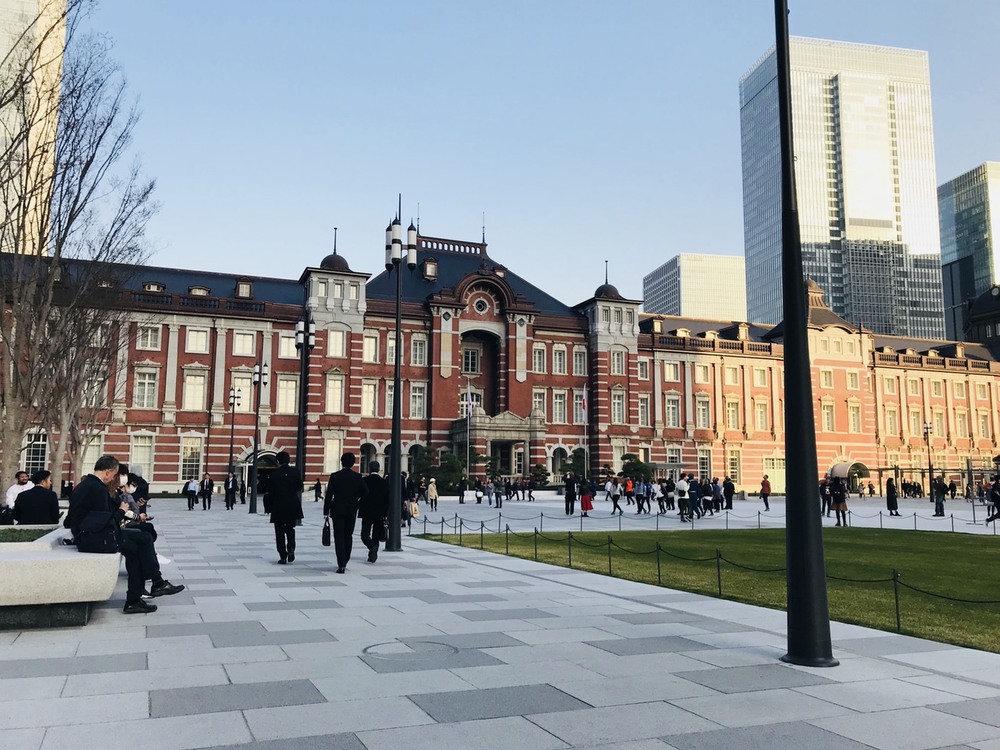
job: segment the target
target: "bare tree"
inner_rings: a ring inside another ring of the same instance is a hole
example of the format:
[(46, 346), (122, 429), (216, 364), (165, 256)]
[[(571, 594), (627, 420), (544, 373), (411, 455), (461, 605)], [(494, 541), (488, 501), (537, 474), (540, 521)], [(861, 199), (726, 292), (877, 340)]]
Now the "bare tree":
[(152, 198), (154, 184), (141, 178), (137, 164), (124, 165), (138, 113), (127, 97), (124, 78), (110, 58), (107, 40), (80, 32), (80, 19), (91, 7), (91, 0), (50, 0), (43, 7), (0, 66), (0, 235), (0, 288), (5, 305), (0, 324), (0, 472), (5, 479), (16, 469), (25, 432), (35, 424), (59, 435), (50, 465), (58, 480), (64, 453), (80, 453), (86, 446), (84, 423), (100, 413), (86, 408), (86, 385), (109, 366), (126, 330), (121, 293), (135, 267), (145, 261), (144, 230), (155, 208)]

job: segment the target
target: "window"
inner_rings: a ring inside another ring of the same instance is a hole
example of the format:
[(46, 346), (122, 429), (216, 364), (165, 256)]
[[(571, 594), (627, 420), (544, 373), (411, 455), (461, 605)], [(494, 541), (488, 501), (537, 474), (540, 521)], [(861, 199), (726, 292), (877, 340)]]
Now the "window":
[(255, 341), (256, 337), (254, 333), (250, 332), (235, 332), (233, 335), (233, 356), (254, 356), (255, 352)]
[(333, 296), (336, 300), (344, 297), (343, 290), (343, 283), (338, 281), (334, 283), (333, 292), (334, 290)]
[(966, 390), (965, 383), (957, 380), (954, 384), (954, 395), (956, 399), (966, 399)]
[(694, 375), (695, 383), (706, 384), (710, 382), (710, 369), (708, 365), (703, 365), (699, 364), (694, 366)]
[(712, 473), (711, 464), (711, 450), (699, 448), (697, 452), (698, 475), (702, 478), (710, 478)]
[[(388, 331), (386, 339), (386, 356), (385, 363), (387, 364), (394, 365), (396, 358), (396, 350), (395, 331)], [(403, 364), (401, 360), (400, 364)]]
[(344, 376), (340, 374), (328, 374), (326, 378), (326, 404), (325, 411), (329, 413), (339, 414), (344, 412)]
[(328, 289), (329, 289), (327, 280), (317, 280), (317, 289), (316, 293), (317, 297), (322, 298), (328, 297)]
[(546, 353), (545, 346), (536, 344), (533, 348), (532, 353), (532, 368), (534, 373), (545, 373), (546, 369)]
[(664, 380), (670, 382), (680, 382), (680, 364), (677, 362), (664, 362), (663, 366), (664, 368)]
[(886, 433), (892, 437), (899, 434), (898, 412), (895, 407), (887, 407), (885, 414)]
[(552, 370), (553, 374), (567, 374), (567, 354), (565, 349), (557, 347), (553, 349), (552, 356)]
[(907, 389), (908, 395), (913, 396), (920, 396), (920, 384), (918, 380), (911, 379), (907, 381)]
[(573, 399), (573, 422), (576, 424), (584, 424), (586, 420), (585, 393), (581, 392), (574, 392)]
[(615, 424), (625, 424), (625, 393), (621, 390), (616, 390), (612, 392), (611, 407), (611, 421)]
[(328, 474), (337, 471), (341, 468), (340, 461), (342, 454), (342, 440), (338, 437), (328, 437), (324, 439), (324, 468), (323, 473)]
[[(236, 286), (236, 297), (246, 299), (252, 297), (252, 283), (248, 281), (239, 281)], [(325, 297), (325, 290), (323, 295)]]
[(622, 312), (621, 308), (615, 308), (614, 313), (614, 324), (622, 324)]
[(184, 376), (182, 410), (200, 411), (205, 409), (206, 383), (206, 376), (203, 372), (193, 373), (187, 372)]
[(741, 451), (737, 450), (729, 450), (727, 460), (726, 473), (734, 483), (740, 483), (741, 467)]
[(460, 418), (467, 418), (469, 411), (467, 406), (471, 403), (473, 409), (477, 407), (482, 407), (482, 394), (478, 392), (465, 390), (461, 393), (459, 404), (459, 412)]
[(161, 347), (161, 326), (145, 326), (139, 325), (137, 331), (137, 338), (136, 343), (137, 349), (155, 351), (159, 351)]
[(25, 437), (25, 448), (22, 454), (22, 466), (24, 471), (30, 475), (38, 471), (45, 469), (48, 462), (48, 444), (47, 435), (44, 431), (28, 432)]
[(891, 377), (887, 377), (884, 381), (884, 390), (887, 395), (895, 395), (897, 391), (897, 383), (895, 378)]
[(820, 371), (820, 386), (823, 388), (833, 388), (833, 371), (828, 369), (824, 369)]
[(379, 343), (378, 334), (366, 332), (363, 337), (363, 362), (368, 363), (374, 363), (378, 362), (378, 345)]
[(836, 354), (842, 354), (843, 350), (843, 343), (840, 339), (836, 339), (832, 341), (833, 347), (833, 352)]
[(240, 395), (239, 403), (235, 408), (236, 413), (251, 413), (253, 410), (253, 396), (252, 379), (249, 374), (233, 374), (231, 380), (231, 385)]
[(142, 371), (136, 370), (133, 395), (133, 408), (150, 409), (156, 408), (157, 404), (157, 371)]
[(641, 380), (649, 380), (649, 359), (642, 358), (637, 360), (637, 377)]
[[(388, 380), (385, 384), (385, 398), (384, 415), (387, 417), (391, 417), (395, 414), (394, 405), (394, 383)], [(402, 417), (403, 402), (402, 404), (402, 392), (401, 394), (400, 412)]]
[(611, 353), (611, 375), (625, 375), (625, 352), (622, 350), (613, 350)]
[(923, 423), (921, 413), (918, 409), (911, 409), (909, 413), (910, 431), (911, 435), (916, 436), (921, 436), (923, 431)]
[[(161, 283), (157, 282), (145, 282), (142, 286), (143, 290), (147, 292), (161, 293), (165, 291), (165, 285)], [(89, 469), (90, 467), (84, 467)]]
[(754, 402), (754, 409), (755, 429), (758, 431), (767, 431), (769, 428), (769, 423), (768, 402)]
[(938, 380), (934, 380), (931, 384), (931, 390), (932, 396), (937, 397), (941, 397), (943, 394), (943, 385), (942, 381)]
[(680, 415), (680, 397), (676, 396), (666, 396), (665, 403), (664, 419), (666, 427), (673, 428), (680, 428), (681, 424)]
[(731, 366), (726, 366), (724, 369), (725, 384), (734, 386), (739, 385), (739, 368)]
[(341, 330), (332, 330), (328, 332), (327, 356), (340, 358), (346, 356), (346, 339), (345, 332)]
[(108, 375), (106, 369), (103, 373), (99, 373), (87, 378), (84, 384), (84, 405), (89, 408), (99, 408), (107, 405), (107, 395)]
[(293, 359), (298, 358), (299, 354), (295, 344), (295, 333), (280, 333), (278, 343), (278, 358)]
[(376, 409), (377, 389), (377, 383), (371, 382), (364, 382), (362, 385), (362, 393), (361, 416), (374, 417)]
[(554, 423), (567, 423), (567, 395), (565, 391), (554, 391), (552, 395), (552, 417), (551, 421)]
[(834, 405), (831, 403), (823, 403), (821, 409), (821, 420), (822, 430), (825, 432), (834, 432), (835, 428), (834, 409)]
[(821, 353), (829, 353), (830, 347), (829, 340), (826, 338), (822, 338), (819, 342), (820, 346), (819, 347)]
[(695, 405), (695, 426), (699, 429), (710, 429), (710, 401), (706, 398), (697, 398)]
[(955, 415), (956, 436), (960, 438), (969, 438), (968, 414), (964, 411), (957, 411)]
[(585, 376), (587, 373), (587, 361), (586, 350), (577, 348), (579, 349), (574, 349), (573, 356), (573, 374), (576, 376)]
[(847, 374), (847, 388), (850, 390), (858, 390), (860, 387), (860, 380), (858, 372), (849, 371)]
[(667, 464), (670, 466), (674, 466), (676, 467), (681, 465), (681, 448), (676, 446), (672, 446), (666, 448)]
[(604, 306), (601, 310), (601, 319), (603, 323), (610, 323), (610, 309)]
[(640, 395), (638, 398), (638, 422), (639, 426), (647, 427), (651, 425), (650, 414), (650, 397), (647, 395)]
[(186, 335), (186, 352), (191, 353), (208, 353), (208, 329), (192, 329), (188, 328)]
[(754, 368), (754, 385), (758, 387), (766, 387), (768, 384), (768, 371), (764, 368)]
[(532, 395), (532, 410), (540, 412), (544, 419), (546, 414), (546, 393), (544, 389), (534, 389)]
[(410, 410), (409, 415), (411, 419), (423, 419), (426, 415), (426, 384), (422, 383), (410, 383)]
[(193, 286), (188, 288), (188, 294), (192, 296), (209, 296), (211, 292), (209, 288), (201, 286)]
[(199, 436), (184, 436), (181, 440), (181, 479), (201, 478), (202, 470), (202, 458), (203, 438)]
[(938, 410), (934, 410), (932, 417), (933, 433), (940, 437), (945, 437), (947, 434), (945, 427), (944, 415), (942, 411)]
[(736, 430), (740, 428), (740, 405), (738, 401), (732, 400), (726, 400), (726, 425), (728, 429)]
[(359, 295), (359, 285), (356, 283), (350, 283), (348, 289), (348, 295), (349, 299), (353, 300), (357, 300)]
[(411, 365), (423, 367), (427, 365), (427, 342), (425, 338), (414, 336), (411, 339)]
[(279, 376), (277, 384), (277, 396), (276, 413), (287, 414), (297, 413), (298, 409), (298, 377), (291, 377)]
[(479, 374), (481, 371), (481, 348), (474, 346), (464, 346), (462, 352), (462, 373)]
[(849, 431), (852, 433), (860, 433), (862, 430), (861, 415), (861, 408), (859, 404), (852, 404), (848, 404), (848, 419)]
[(991, 433), (990, 428), (990, 417), (988, 413), (980, 413), (978, 418), (979, 434), (980, 438), (989, 438)]
[(849, 354), (855, 354), (856, 350), (856, 345), (854, 339), (849, 339), (846, 343), (846, 352)]
[(977, 399), (982, 400), (986, 400), (988, 397), (988, 389), (986, 383), (976, 383), (976, 391)]
[[(154, 448), (154, 439), (153, 435), (132, 435), (129, 456), (129, 470), (144, 476), (152, 476)], [(85, 463), (84, 468), (88, 468)], [(94, 464), (90, 464), (91, 469)]]

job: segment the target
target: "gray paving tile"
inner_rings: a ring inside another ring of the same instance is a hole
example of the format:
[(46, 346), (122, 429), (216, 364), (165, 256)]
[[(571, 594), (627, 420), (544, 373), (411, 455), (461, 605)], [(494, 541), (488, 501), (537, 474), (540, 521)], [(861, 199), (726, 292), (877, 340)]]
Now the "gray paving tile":
[(624, 638), (586, 642), (587, 644), (620, 656), (662, 653), (673, 653), (708, 649), (712, 647), (680, 636), (653, 636), (655, 637), (631, 638)]
[(433, 723), (432, 719), (409, 699), (398, 697), (388, 697), (330, 703), (247, 710), (243, 714), (254, 737), (263, 740), (335, 734), (347, 731), (352, 731), (359, 734), (366, 730), (405, 727)]
[(530, 720), (573, 747), (593, 745), (617, 745), (621, 742), (662, 737), (671, 734), (705, 731), (718, 728), (717, 724), (665, 702), (650, 702), (627, 707), (607, 707), (528, 716)]
[(631, 675), (619, 678), (598, 678), (586, 680), (576, 679), (565, 681), (557, 674), (552, 674), (547, 681), (567, 693), (593, 706), (625, 706), (652, 701), (669, 701), (681, 698), (719, 695), (714, 690), (671, 674), (650, 673)]
[(732, 727), (749, 726), (772, 723), (777, 719), (784, 721), (802, 721), (849, 714), (851, 710), (789, 689), (771, 689), (711, 696), (679, 699), (671, 701), (674, 705), (722, 725)]
[(453, 614), (471, 621), (514, 620), (552, 618), (557, 615), (539, 609), (527, 608), (510, 608), (508, 609), (457, 611)]
[(430, 573), (407, 572), (402, 571), (399, 573), (376, 573), (372, 574), (362, 573), (362, 577), (371, 580), (386, 580), (409, 579), (432, 579), (436, 577)]
[(461, 649), (434, 642), (422, 642), (414, 641), (408, 644), (382, 644), (386, 649), (367, 649), (360, 659), (375, 671), (381, 673), (387, 673), (496, 665), (503, 664), (500, 660), (475, 649)]
[(243, 603), (247, 610), (252, 612), (271, 611), (302, 610), (311, 609), (338, 609), (343, 608), (341, 604), (335, 601), (329, 600), (311, 600), (307, 601), (258, 602), (249, 602)]
[(723, 693), (738, 693), (781, 688), (789, 688), (833, 684), (831, 681), (817, 675), (796, 670), (782, 664), (762, 664), (677, 673), (680, 677), (706, 686)]
[(504, 601), (504, 599), (491, 594), (480, 594), (454, 595), (435, 589), (411, 589), (407, 590), (389, 591), (384, 590), (364, 591), (364, 595), (374, 599), (414, 598), (428, 604), (443, 603), (481, 602)]
[(475, 649), (514, 646), (524, 646), (524, 642), (502, 632), (482, 632), (476, 633), (449, 635), (445, 634), (399, 639), (403, 643), (407, 644), (416, 643), (439, 643), (459, 649)]
[(549, 685), (538, 684), (454, 692), (411, 695), (411, 700), (438, 722), (444, 723), (518, 716), (530, 713), (547, 713), (590, 708), (588, 704)]
[(318, 581), (301, 581), (267, 582), (266, 587), (277, 589), (286, 588), (318, 588), (343, 587), (347, 584), (338, 581), (326, 580)]
[(354, 733), (347, 733), (292, 738), (248, 743), (236, 745), (216, 746), (206, 750), (366, 750), (365, 746)]
[(445, 750), (451, 748), (466, 750), (559, 750), (567, 747), (564, 742), (520, 716), (476, 721), (426, 725), (357, 733), (368, 750), (398, 750), (403, 747), (409, 750)]
[(886, 635), (863, 638), (856, 638), (839, 640), (834, 643), (834, 650), (844, 649), (863, 656), (887, 656), (891, 655), (955, 649), (956, 647), (946, 644), (900, 635), (886, 634)]
[[(946, 704), (963, 700), (962, 696), (900, 680), (888, 679), (854, 682), (838, 682), (831, 684), (798, 688), (799, 692), (861, 712), (879, 711), (935, 704)], [(938, 705), (939, 710), (949, 711), (948, 705)], [(989, 708), (995, 713), (997, 706), (993, 705)]]
[(1000, 698), (986, 698), (984, 699), (963, 701), (934, 706), (935, 710), (987, 724), (1000, 727)]
[(867, 746), (803, 722), (787, 722), (760, 726), (722, 729), (699, 733), (671, 736), (665, 740), (677, 750), (760, 750), (764, 748), (784, 749), (789, 748), (808, 748), (812, 750), (869, 750)]
[(253, 684), (192, 687), (149, 691), (150, 716), (154, 718), (159, 718), (295, 705), (323, 703), (327, 700), (312, 683), (306, 680), (296, 680)]
[(178, 688), (195, 686), (228, 684), (229, 680), (223, 667), (219, 665), (155, 669), (140, 671), (77, 675), (66, 678), (66, 684), (62, 693), (63, 697), (120, 693), (144, 692), (155, 689)]
[(124, 652), (112, 658), (102, 656), (65, 657), (45, 659), (6, 660), (0, 662), (0, 679), (12, 678), (41, 677), (141, 670), (147, 669), (147, 654), (138, 652)]
[(810, 723), (837, 734), (850, 738), (879, 750), (928, 750), (954, 744), (970, 744), (1000, 737), (996, 727), (954, 716), (929, 708), (911, 708), (883, 712), (847, 715), (829, 719), (814, 720)]
[(235, 597), (236, 595), (235, 591), (228, 589), (188, 589), (192, 597)]
[(225, 583), (224, 578), (202, 578), (176, 577), (176, 580), (171, 581), (174, 583), (182, 583), (186, 585), (220, 584)]
[(191, 717), (187, 716), (136, 720), (122, 717), (110, 723), (52, 727), (46, 731), (41, 750), (65, 750), (69, 748), (107, 748), (111, 737), (115, 747), (149, 750), (180, 750), (203, 747), (207, 744), (233, 744), (249, 742), (253, 739), (241, 712), (230, 712)]
[(515, 579), (515, 580), (482, 581), (460, 582), (457, 585), (469, 588), (516, 588), (531, 587), (533, 584), (529, 581)]
[(685, 623), (703, 619), (696, 615), (684, 612), (664, 611), (662, 612), (652, 612), (621, 614), (609, 615), (614, 619), (636, 625), (668, 623)]

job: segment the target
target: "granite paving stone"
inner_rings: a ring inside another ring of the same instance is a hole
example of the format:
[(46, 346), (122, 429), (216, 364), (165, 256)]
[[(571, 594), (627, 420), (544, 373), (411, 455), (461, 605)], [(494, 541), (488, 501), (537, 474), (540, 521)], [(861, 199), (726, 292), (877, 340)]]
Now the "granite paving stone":
[(110, 723), (54, 727), (48, 729), (40, 750), (65, 750), (69, 748), (106, 748), (111, 737), (115, 747), (148, 750), (184, 750), (247, 742), (253, 739), (242, 714), (238, 712), (228, 712), (189, 717), (148, 718), (144, 720), (120, 719)]
[(158, 689), (227, 684), (229, 680), (224, 668), (220, 665), (153, 669), (143, 671), (115, 672), (98, 674), (76, 675), (68, 677), (62, 693), (63, 697), (108, 694), (118, 692), (141, 692)]
[(504, 609), (457, 611), (455, 615), (474, 621), (534, 619), (557, 617), (553, 614), (539, 609), (523, 608), (508, 608)]
[(326, 599), (324, 600), (284, 601), (270, 602), (247, 602), (243, 604), (249, 612), (254, 612), (292, 610), (327, 609), (337, 609), (342, 608), (341, 604), (333, 600)]
[(1000, 730), (992, 726), (947, 714), (933, 708), (922, 707), (870, 713), (850, 713), (831, 719), (822, 719), (810, 721), (814, 725), (857, 741), (879, 750), (928, 750), (952, 744), (967, 744), (1000, 738)]
[(255, 739), (274, 739), (320, 735), (350, 731), (357, 733), (367, 730), (412, 726), (433, 723), (433, 719), (405, 697), (387, 697), (371, 699), (343, 701), (332, 703), (248, 710), (243, 713)]
[(804, 722), (785, 722), (758, 726), (721, 729), (705, 732), (671, 736), (665, 740), (677, 750), (750, 750), (798, 748), (807, 748), (811, 750), (870, 750), (867, 746)]
[(723, 693), (739, 693), (779, 688), (788, 688), (830, 684), (829, 680), (812, 673), (807, 673), (795, 670), (783, 664), (762, 664), (756, 665), (713, 669), (678, 673), (680, 677), (706, 686)]
[(91, 656), (12, 660), (0, 661), (0, 679), (12, 678), (58, 676), (139, 670), (145, 670), (147, 666), (147, 654), (136, 652), (119, 653), (114, 659), (103, 656)]
[(1000, 727), (1000, 698), (985, 698), (977, 700), (968, 700), (956, 703), (950, 703), (933, 707), (936, 709), (949, 714)]
[(551, 684), (569, 694), (595, 707), (620, 705), (625, 706), (652, 701), (667, 701), (683, 698), (705, 696), (719, 696), (717, 692), (702, 685), (689, 681), (675, 675), (650, 673), (625, 677), (582, 680), (578, 679), (566, 680), (559, 676), (554, 676), (549, 680)]
[(655, 637), (625, 638), (587, 642), (592, 646), (620, 656), (694, 651), (707, 649), (711, 646), (680, 636), (653, 636)]
[(431, 693), (411, 695), (410, 699), (433, 718), (442, 723), (506, 717), (538, 712), (547, 713), (588, 708), (588, 704), (549, 685), (535, 684), (444, 693)]
[[(963, 700), (961, 696), (927, 687), (892, 679), (884, 679), (846, 683), (840, 682), (817, 686), (796, 688), (799, 692), (861, 712), (880, 711), (926, 705), (949, 703)], [(947, 706), (938, 706), (939, 710), (949, 711)]]
[(626, 741), (663, 737), (669, 734), (704, 731), (719, 728), (717, 724), (666, 702), (649, 702), (632, 706), (625, 710), (620, 707), (605, 707), (563, 712), (531, 715), (528, 719), (573, 747), (618, 743)]
[(735, 727), (772, 723), (774, 715), (789, 720), (807, 720), (841, 715), (850, 713), (849, 709), (788, 689), (773, 689), (750, 692), (732, 693), (707, 697), (683, 698), (670, 701), (675, 705), (724, 726)]
[(154, 690), (149, 692), (149, 713), (154, 718), (191, 715), (239, 710), (321, 703), (326, 701), (322, 693), (308, 680), (297, 680), (245, 685), (222, 685)]
[(333, 735), (319, 735), (311, 737), (303, 737), (247, 743), (236, 745), (217, 746), (208, 750), (366, 750), (365, 746), (354, 733), (347, 732)]
[(404, 747), (408, 750), (442, 750), (446, 748), (459, 748), (466, 750), (558, 750), (569, 746), (545, 730), (521, 717), (511, 717), (476, 721), (426, 725), (378, 731), (358, 732), (366, 750), (397, 750)]
[(27, 700), (13, 699), (8, 695), (0, 704), (0, 727), (9, 729), (99, 723), (109, 716), (119, 715), (140, 718), (149, 715), (146, 694), (141, 692), (127, 694), (117, 691), (113, 694), (97, 696), (70, 697)]
[(0, 746), (7, 750), (38, 750), (41, 746), (46, 730), (43, 728), (30, 728), (26, 729), (0, 729)]

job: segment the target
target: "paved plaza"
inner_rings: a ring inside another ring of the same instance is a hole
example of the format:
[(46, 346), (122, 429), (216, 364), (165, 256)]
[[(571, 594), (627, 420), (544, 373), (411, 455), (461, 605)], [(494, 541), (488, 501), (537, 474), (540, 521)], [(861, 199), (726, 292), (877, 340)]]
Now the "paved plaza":
[[(4, 750), (127, 747), (161, 750), (192, 748), (323, 749), (519, 748), (611, 747), (628, 749), (727, 750), (806, 747), (822, 750), (969, 748), (1000, 750), (1000, 656), (838, 623), (832, 625), (837, 669), (807, 669), (784, 664), (784, 613), (404, 536), (402, 553), (382, 553), (376, 565), (367, 564), (357, 542), (346, 576), (334, 575), (333, 551), (320, 546), (321, 505), (307, 502), (294, 565), (277, 566), (270, 524), (245, 510), (185, 511), (182, 500), (154, 502), (160, 552), (172, 559), (163, 574), (188, 590), (156, 601), (158, 613), (123, 616), (124, 582), (85, 628), (0, 633), (0, 745)], [(537, 503), (555, 516), (562, 502), (553, 497)], [(441, 516), (459, 510), (442, 500)], [(508, 512), (525, 516), (523, 501)]]

